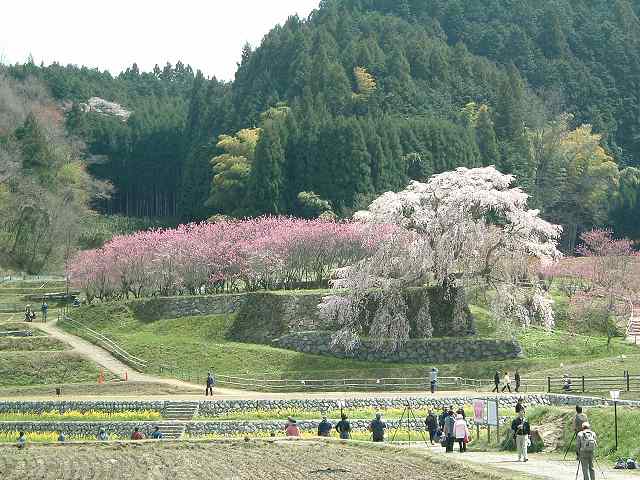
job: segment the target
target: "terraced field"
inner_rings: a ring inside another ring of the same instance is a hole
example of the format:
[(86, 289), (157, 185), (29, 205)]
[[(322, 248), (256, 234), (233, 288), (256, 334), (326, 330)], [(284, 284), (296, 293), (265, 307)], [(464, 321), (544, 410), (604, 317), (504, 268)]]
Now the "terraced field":
[(135, 443), (96, 444), (32, 445), (21, 451), (14, 447), (0, 447), (0, 468), (5, 480), (18, 479), (66, 480), (87, 479), (197, 479), (278, 479), (283, 480), (314, 479), (339, 480), (361, 479), (374, 480), (452, 478), (458, 480), (521, 479), (528, 478), (512, 473), (498, 473), (476, 467), (451, 462), (444, 459), (387, 447), (342, 444), (336, 441), (284, 441), (250, 441), (158, 443), (149, 442)]

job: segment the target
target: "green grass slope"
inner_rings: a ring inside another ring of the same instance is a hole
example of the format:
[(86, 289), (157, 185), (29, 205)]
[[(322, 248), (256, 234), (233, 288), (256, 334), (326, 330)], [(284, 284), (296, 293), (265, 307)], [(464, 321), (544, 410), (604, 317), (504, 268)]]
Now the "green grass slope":
[[(262, 345), (230, 341), (228, 333), (234, 321), (233, 315), (214, 315), (150, 321), (136, 317), (126, 305), (113, 303), (83, 307), (72, 312), (75, 319), (109, 337), (130, 353), (151, 363), (151, 372), (186, 379), (201, 380), (209, 368), (220, 374), (251, 377), (263, 374), (291, 377), (295, 374), (303, 374), (306, 379), (340, 378), (375, 378), (399, 376), (423, 376), (433, 364), (393, 364), (365, 362), (306, 354)], [(526, 353), (526, 358), (504, 361), (487, 361), (437, 365), (442, 376), (460, 376), (472, 378), (491, 378), (496, 369), (520, 369), (524, 377), (538, 377), (544, 372), (559, 368), (560, 364), (577, 365), (595, 361), (608, 362), (622, 355), (635, 359), (636, 346), (628, 345), (621, 340), (613, 342), (611, 351), (606, 351), (606, 338), (599, 336), (573, 335), (560, 331), (549, 333), (536, 329), (516, 333)], [(479, 317), (480, 336), (487, 337), (495, 334), (487, 322), (488, 311), (474, 306), (474, 314)], [(60, 326), (69, 332), (92, 339), (70, 322), (61, 322)], [(637, 363), (640, 368), (640, 354)]]

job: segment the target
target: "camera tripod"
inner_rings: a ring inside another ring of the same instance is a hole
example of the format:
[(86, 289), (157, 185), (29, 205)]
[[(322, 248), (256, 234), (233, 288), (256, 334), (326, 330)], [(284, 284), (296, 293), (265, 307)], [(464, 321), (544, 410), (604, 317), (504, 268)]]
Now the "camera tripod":
[[(596, 457), (594, 455), (594, 461), (598, 470), (599, 470), (603, 480), (606, 480), (606, 477), (602, 468)], [(579, 473), (581, 468), (581, 462), (579, 458), (577, 462), (578, 464), (576, 474), (576, 480), (578, 480)]]
[(415, 422), (416, 426), (416, 431), (425, 443), (429, 443), (427, 439), (424, 431), (420, 430), (417, 426), (420, 422), (418, 420), (412, 407), (408, 401), (405, 406), (399, 422), (395, 430), (391, 439), (391, 442), (394, 442), (399, 429), (403, 427), (403, 423), (406, 418), (406, 427), (408, 432), (409, 438), (409, 443), (411, 443), (411, 421)]

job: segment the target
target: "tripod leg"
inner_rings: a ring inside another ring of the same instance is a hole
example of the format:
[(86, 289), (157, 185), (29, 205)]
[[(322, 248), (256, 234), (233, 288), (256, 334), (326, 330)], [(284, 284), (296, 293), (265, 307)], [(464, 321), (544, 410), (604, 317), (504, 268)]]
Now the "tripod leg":
[(565, 452), (563, 460), (566, 460), (567, 455), (571, 447), (577, 436), (577, 432), (574, 432), (574, 434)]
[(581, 466), (581, 464), (580, 460), (577, 461), (578, 465), (576, 473), (576, 475), (575, 479), (578, 480), (578, 477)]
[(407, 412), (407, 407), (405, 407), (402, 414), (397, 427), (396, 428), (392, 437), (391, 442), (394, 442), (399, 429), (402, 427), (403, 422), (405, 415)]

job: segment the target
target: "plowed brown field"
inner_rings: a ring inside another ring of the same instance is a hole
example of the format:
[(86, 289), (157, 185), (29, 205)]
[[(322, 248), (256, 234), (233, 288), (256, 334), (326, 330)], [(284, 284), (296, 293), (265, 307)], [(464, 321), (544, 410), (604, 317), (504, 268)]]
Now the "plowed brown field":
[(90, 479), (172, 479), (275, 479), (279, 480), (300, 479), (323, 479), (404, 480), (454, 478), (458, 480), (482, 480), (506, 478), (521, 478), (516, 474), (492, 474), (475, 467), (445, 462), (442, 457), (431, 457), (395, 448), (317, 441), (257, 441), (185, 442), (154, 442), (98, 444), (30, 445), (23, 451), (9, 445), (0, 447), (0, 476), (2, 480), (18, 479), (22, 480), (39, 479), (63, 480)]

